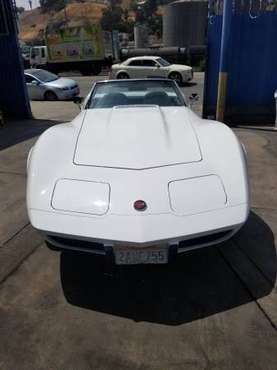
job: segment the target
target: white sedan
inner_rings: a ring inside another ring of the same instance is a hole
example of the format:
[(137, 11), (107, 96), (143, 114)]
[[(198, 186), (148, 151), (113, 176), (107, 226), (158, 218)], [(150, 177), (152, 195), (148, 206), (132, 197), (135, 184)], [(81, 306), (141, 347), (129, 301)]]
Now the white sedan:
[(176, 64), (171, 64), (163, 58), (154, 56), (146, 56), (144, 57), (134, 57), (128, 59), (122, 63), (113, 65), (110, 76), (111, 79), (144, 78), (154, 77), (167, 78), (174, 80), (179, 84), (187, 82), (193, 79), (193, 72), (192, 67), (186, 65)]
[(192, 112), (175, 82), (163, 79), (130, 80), (97, 81), (82, 107), (81, 112), (72, 122), (53, 126), (41, 135), (28, 155), (27, 207), (31, 225), (42, 233), (50, 247), (105, 255), (114, 258), (116, 264), (165, 263), (175, 254), (221, 242), (231, 237), (247, 220), (249, 209), (249, 191), (244, 150), (232, 130), (222, 123), (202, 119)]
[(80, 94), (80, 89), (76, 81), (66, 78), (60, 77), (57, 75), (48, 71), (41, 69), (26, 69), (24, 72), (25, 80), (30, 101), (31, 100), (45, 100), (49, 101), (64, 100), (69, 100), (75, 97)]

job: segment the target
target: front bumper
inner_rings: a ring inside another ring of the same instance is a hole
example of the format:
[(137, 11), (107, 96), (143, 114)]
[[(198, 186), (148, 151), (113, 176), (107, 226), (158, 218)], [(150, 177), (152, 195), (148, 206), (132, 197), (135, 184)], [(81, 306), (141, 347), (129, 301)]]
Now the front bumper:
[[(103, 216), (74, 215), (69, 213), (51, 212), (34, 209), (29, 209), (29, 215), (32, 225), (41, 232), (46, 235), (60, 236), (99, 244), (114, 246), (119, 245), (142, 246), (147, 246), (161, 243), (175, 244), (218, 232), (228, 231), (224, 239), (228, 238), (242, 226), (248, 217), (248, 204), (241, 204), (236, 206), (222, 208), (214, 211), (186, 216), (177, 216), (171, 213), (161, 214), (140, 215), (136, 216), (132, 215), (116, 215), (112, 214)], [(214, 239), (207, 243), (200, 242), (193, 245), (193, 249), (205, 245), (215, 244)], [(183, 250), (191, 249), (188, 242)]]
[(73, 89), (67, 90), (63, 90), (59, 89), (59, 91), (57, 93), (59, 100), (69, 100), (80, 94), (80, 88), (78, 87)]
[(183, 81), (186, 82), (191, 81), (193, 78), (193, 70), (186, 70), (188, 71), (184, 71), (182, 74)]
[[(68, 235), (60, 235), (46, 234), (45, 238), (48, 245), (53, 246), (61, 250), (70, 250), (84, 252), (92, 254), (108, 255), (111, 251), (115, 251), (118, 246), (116, 245), (101, 243), (92, 242), (88, 240), (85, 240), (77, 238), (68, 237)], [(169, 253), (172, 254), (172, 252), (175, 254), (186, 252), (193, 249), (196, 249), (220, 243), (230, 238), (237, 230), (236, 227), (235, 229), (223, 230), (207, 234), (200, 236), (198, 235), (194, 237), (192, 236), (184, 241), (167, 243), (169, 248)], [(135, 246), (129, 246), (130, 249), (137, 247)]]

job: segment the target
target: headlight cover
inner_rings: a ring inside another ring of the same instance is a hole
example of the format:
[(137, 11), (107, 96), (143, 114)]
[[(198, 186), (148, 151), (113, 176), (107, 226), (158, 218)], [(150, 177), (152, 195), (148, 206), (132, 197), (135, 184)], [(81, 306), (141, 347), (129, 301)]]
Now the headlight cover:
[(56, 182), (52, 196), (51, 205), (53, 209), (61, 211), (96, 215), (100, 216), (106, 214), (109, 208), (110, 196), (110, 185), (106, 183), (87, 181), (68, 179), (61, 179)]

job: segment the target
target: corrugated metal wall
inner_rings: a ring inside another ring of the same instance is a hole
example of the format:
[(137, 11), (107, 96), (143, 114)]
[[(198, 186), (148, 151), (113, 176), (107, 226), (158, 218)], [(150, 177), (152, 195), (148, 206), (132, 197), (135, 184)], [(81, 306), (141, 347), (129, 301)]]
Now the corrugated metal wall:
[[(228, 73), (226, 107), (226, 122), (243, 123), (274, 123), (275, 117), (275, 111), (274, 92), (277, 88), (277, 75), (276, 71), (277, 61), (277, 13), (275, 9), (269, 10), (259, 10), (251, 13), (247, 10), (242, 9), (232, 14), (232, 28), (228, 60)], [(210, 19), (208, 27), (208, 58), (205, 82), (203, 115), (206, 117), (210, 115), (215, 115), (216, 107), (219, 64), (221, 34), (222, 24), (222, 15), (213, 15)]]
[(11, 0), (0, 0), (0, 110), (4, 111), (4, 116), (22, 118), (29, 118), (31, 114), (30, 106), (24, 79), (23, 68), (17, 37), (17, 30), (13, 5)]

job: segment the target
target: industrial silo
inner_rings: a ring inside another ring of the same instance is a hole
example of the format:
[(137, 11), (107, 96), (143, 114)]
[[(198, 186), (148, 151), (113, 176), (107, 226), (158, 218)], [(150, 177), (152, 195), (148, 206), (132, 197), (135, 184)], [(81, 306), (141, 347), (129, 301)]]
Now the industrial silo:
[(164, 8), (163, 21), (163, 40), (164, 46), (175, 46), (182, 47), (196, 45), (206, 45), (205, 39), (208, 13), (208, 1), (198, 0), (179, 0), (169, 4)]
[(139, 24), (141, 25), (136, 25), (134, 28), (134, 36), (135, 48), (143, 48), (148, 46), (148, 29), (146, 25), (145, 25)]

